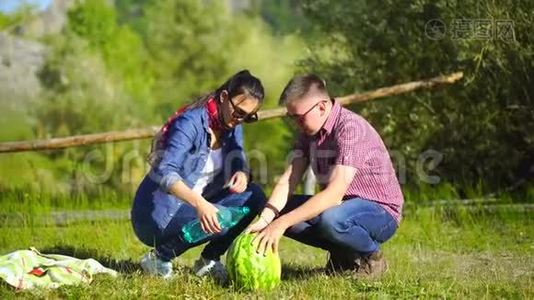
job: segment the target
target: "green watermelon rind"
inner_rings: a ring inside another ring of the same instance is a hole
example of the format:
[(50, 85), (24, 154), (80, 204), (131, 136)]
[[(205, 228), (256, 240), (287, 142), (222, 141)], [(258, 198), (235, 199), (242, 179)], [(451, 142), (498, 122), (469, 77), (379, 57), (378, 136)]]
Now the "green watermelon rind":
[(255, 236), (252, 234), (244, 233), (236, 238), (228, 250), (226, 258), (226, 267), (231, 280), (237, 288), (248, 290), (270, 290), (277, 286), (281, 280), (281, 263), (278, 255), (269, 250), (265, 256), (256, 253), (254, 246), (250, 244)]

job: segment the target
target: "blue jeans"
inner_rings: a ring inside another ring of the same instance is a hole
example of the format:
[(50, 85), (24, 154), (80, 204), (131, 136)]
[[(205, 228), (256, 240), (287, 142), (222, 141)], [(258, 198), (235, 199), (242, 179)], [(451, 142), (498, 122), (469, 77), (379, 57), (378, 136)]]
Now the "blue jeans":
[[(342, 202), (341, 204), (330, 208), (326, 210), (319, 215), (309, 220), (294, 225), (286, 230), (285, 235), (291, 238), (311, 246), (318, 247), (330, 251), (337, 250), (348, 251), (365, 256), (379, 250), (380, 245), (392, 237), (396, 230), (398, 225), (396, 221), (385, 209), (375, 202), (360, 198), (353, 198)], [(294, 195), (288, 202), (281, 214), (286, 213), (296, 208), (312, 197), (308, 195)]]
[(251, 212), (232, 228), (224, 230), (220, 233), (211, 236), (196, 243), (191, 244), (183, 240), (181, 229), (185, 224), (197, 219), (197, 212), (189, 203), (161, 191), (158, 184), (145, 177), (138, 190), (131, 210), (131, 219), (135, 235), (145, 244), (155, 248), (158, 256), (163, 260), (168, 261), (180, 255), (189, 249), (209, 241), (202, 253), (202, 258), (218, 260), (226, 251), (234, 240), (250, 223), (265, 205), (266, 198), (261, 188), (256, 183), (250, 183), (243, 193), (236, 194), (230, 193), (224, 190), (207, 200), (219, 208), (234, 206), (248, 206)]

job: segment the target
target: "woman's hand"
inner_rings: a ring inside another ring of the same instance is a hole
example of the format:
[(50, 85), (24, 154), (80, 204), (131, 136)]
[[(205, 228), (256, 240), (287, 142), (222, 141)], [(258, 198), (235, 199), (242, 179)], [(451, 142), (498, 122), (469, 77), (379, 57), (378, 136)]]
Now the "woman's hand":
[(200, 221), (201, 227), (204, 232), (212, 234), (221, 232), (221, 228), (217, 216), (218, 208), (209, 202), (203, 199), (196, 208), (198, 217)]
[(230, 191), (233, 193), (241, 193), (245, 191), (247, 187), (248, 183), (248, 179), (247, 175), (243, 172), (242, 171), (238, 171), (233, 175), (225, 186), (228, 186)]

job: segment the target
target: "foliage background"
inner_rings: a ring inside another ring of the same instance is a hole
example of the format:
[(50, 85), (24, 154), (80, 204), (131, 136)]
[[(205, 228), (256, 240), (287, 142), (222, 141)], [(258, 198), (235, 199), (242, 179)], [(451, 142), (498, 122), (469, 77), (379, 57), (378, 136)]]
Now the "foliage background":
[[(534, 172), (534, 106), (532, 102), (534, 70), (532, 19), (533, 3), (525, 0), (493, 2), (465, 1), (461, 3), (446, 1), (333, 1), (317, 0), (295, 1), (250, 1), (248, 6), (238, 9), (223, 1), (168, 0), (156, 1), (134, 0), (96, 1), (77, 1), (68, 11), (66, 26), (59, 32), (37, 36), (17, 32), (17, 28), (37, 17), (40, 13), (27, 7), (15, 13), (0, 14), (0, 29), (9, 34), (36, 41), (47, 46), (46, 61), (37, 74), (43, 88), (34, 101), (22, 104), (23, 110), (12, 110), (3, 101), (0, 141), (22, 140), (126, 129), (161, 124), (177, 107), (216, 87), (237, 70), (246, 68), (261, 78), (267, 90), (266, 108), (276, 107), (281, 89), (294, 73), (315, 72), (326, 78), (332, 95), (342, 95), (461, 70), (467, 75), (463, 83), (437, 90), (393, 97), (350, 107), (371, 121), (395, 155), (397, 165), (406, 163), (405, 192), (417, 201), (419, 193), (446, 189), (453, 198), (497, 192), (531, 179)], [(143, 158), (149, 148), (148, 140), (110, 145), (74, 148), (63, 151), (0, 155), (0, 189), (30, 188), (48, 192), (93, 193), (108, 190), (131, 193), (147, 170)], [(293, 133), (278, 119), (247, 126), (245, 130), (247, 150), (255, 155), (260, 151), (268, 163), (266, 189), (282, 171)], [(454, 38), (452, 24), (457, 20), (513, 20), (514, 41), (504, 41), (496, 36), (484, 39), (470, 37)], [(423, 167), (441, 179), (437, 185), (422, 181), (416, 173), (419, 156), (429, 149), (443, 154), (443, 161), (433, 170), (428, 164)], [(425, 32), (427, 21), (441, 19), (448, 27), (444, 38), (431, 40)], [(258, 178), (261, 162), (253, 158), (251, 162)], [(522, 184), (517, 191), (523, 194), (529, 185)]]

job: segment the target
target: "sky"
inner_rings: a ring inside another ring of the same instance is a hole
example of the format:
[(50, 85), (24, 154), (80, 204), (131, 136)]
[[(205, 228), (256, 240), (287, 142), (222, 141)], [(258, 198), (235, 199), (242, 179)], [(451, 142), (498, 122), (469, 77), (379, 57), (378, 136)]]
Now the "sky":
[(45, 9), (51, 4), (52, 0), (0, 0), (0, 12), (9, 13), (14, 11), (22, 5), (24, 4), (28, 4), (36, 7), (40, 10), (44, 10)]

